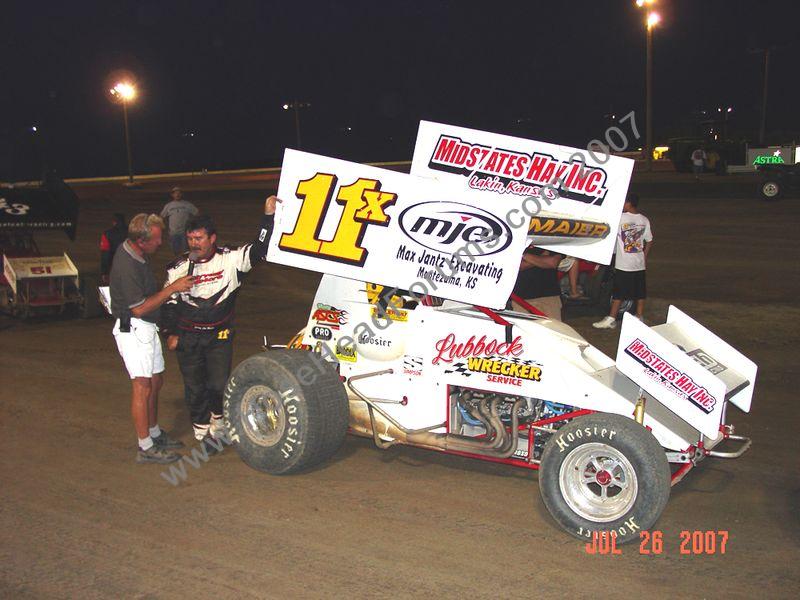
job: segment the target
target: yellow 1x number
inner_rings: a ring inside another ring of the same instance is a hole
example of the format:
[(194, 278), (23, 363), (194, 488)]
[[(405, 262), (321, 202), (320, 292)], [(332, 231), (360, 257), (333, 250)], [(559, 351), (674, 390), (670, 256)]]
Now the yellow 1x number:
[(380, 191), (381, 184), (378, 180), (361, 178), (349, 185), (340, 187), (336, 196), (336, 203), (344, 207), (332, 240), (319, 240), (320, 231), (328, 211), (338, 180), (334, 174), (318, 173), (314, 177), (299, 182), (295, 193), (303, 202), (293, 232), (282, 234), (278, 245), (281, 250), (319, 257), (360, 266), (366, 261), (368, 251), (361, 244), (366, 228), (369, 224), (388, 226), (390, 219), (384, 210), (396, 202), (397, 194)]

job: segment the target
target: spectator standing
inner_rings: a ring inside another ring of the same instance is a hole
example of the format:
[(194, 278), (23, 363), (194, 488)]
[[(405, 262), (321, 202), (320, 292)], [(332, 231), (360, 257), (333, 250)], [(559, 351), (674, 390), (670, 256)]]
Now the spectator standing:
[(199, 213), (197, 207), (189, 201), (183, 199), (182, 191), (180, 187), (174, 186), (170, 193), (171, 200), (164, 206), (161, 212), (161, 216), (167, 223), (169, 228), (170, 244), (173, 252), (176, 256), (182, 254), (187, 251), (186, 230), (186, 223), (192, 216), (196, 216)]
[[(530, 246), (523, 254), (518, 277), (514, 289), (515, 294), (542, 312), (551, 319), (560, 321), (562, 304), (560, 287), (557, 274), (558, 265), (564, 257), (564, 255)], [(512, 301), (512, 306), (516, 311), (525, 312), (524, 307)]]
[(108, 285), (113, 258), (117, 249), (124, 241), (127, 235), (127, 226), (123, 213), (115, 213), (112, 217), (112, 226), (101, 234), (99, 247), (101, 252), (100, 266), (101, 284)]
[(192, 278), (187, 276), (178, 278), (167, 287), (159, 290), (149, 264), (147, 256), (154, 253), (162, 243), (163, 221), (158, 215), (148, 215), (143, 213), (135, 216), (129, 224), (127, 239), (120, 244), (114, 257), (110, 275), (111, 312), (116, 319), (113, 334), (119, 351), (132, 382), (131, 411), (138, 439), (137, 463), (169, 463), (179, 460), (180, 456), (171, 450), (184, 446), (181, 442), (171, 438), (159, 427), (157, 418), (158, 398), (163, 381), (164, 362), (157, 324), (160, 314), (160, 307), (172, 294), (188, 290), (192, 285)]
[(693, 170), (696, 180), (700, 180), (700, 174), (703, 173), (706, 161), (708, 157), (704, 149), (701, 147), (693, 150), (691, 157)]
[(617, 316), (622, 300), (628, 299), (636, 301), (636, 316), (643, 321), (646, 293), (646, 262), (653, 243), (653, 236), (649, 219), (638, 211), (639, 197), (631, 192), (626, 199), (616, 243), (615, 265), (610, 313), (600, 321), (593, 323), (593, 327), (600, 329), (608, 329), (616, 327)]

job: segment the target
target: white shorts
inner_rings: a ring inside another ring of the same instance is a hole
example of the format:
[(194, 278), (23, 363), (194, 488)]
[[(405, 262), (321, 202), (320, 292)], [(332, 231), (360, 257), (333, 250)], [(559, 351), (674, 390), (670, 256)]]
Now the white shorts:
[(125, 333), (119, 331), (119, 321), (117, 319), (113, 332), (118, 349), (131, 379), (138, 377), (151, 378), (153, 374), (163, 373), (165, 367), (161, 343), (159, 338), (157, 325), (135, 318), (131, 318), (130, 332)]

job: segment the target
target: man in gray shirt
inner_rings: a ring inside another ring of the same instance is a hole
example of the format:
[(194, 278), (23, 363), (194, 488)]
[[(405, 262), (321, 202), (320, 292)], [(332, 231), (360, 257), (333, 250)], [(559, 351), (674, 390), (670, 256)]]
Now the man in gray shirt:
[(187, 251), (188, 247), (185, 235), (185, 229), (188, 219), (198, 214), (198, 210), (196, 206), (190, 202), (183, 199), (181, 187), (175, 186), (170, 193), (171, 200), (165, 205), (160, 214), (163, 219), (168, 222), (170, 242), (174, 254), (179, 255)]
[(161, 305), (174, 293), (186, 292), (193, 286), (192, 276), (183, 276), (162, 289), (158, 287), (146, 256), (156, 252), (162, 241), (163, 221), (158, 215), (137, 214), (129, 223), (127, 238), (118, 248), (115, 254), (110, 275), (111, 311), (116, 320), (113, 332), (116, 343), (132, 382), (132, 399), (131, 410), (139, 443), (136, 463), (167, 463), (179, 460), (180, 456), (171, 450), (184, 446), (181, 442), (172, 439), (160, 429), (157, 420), (158, 397), (163, 381), (164, 362), (157, 324)]

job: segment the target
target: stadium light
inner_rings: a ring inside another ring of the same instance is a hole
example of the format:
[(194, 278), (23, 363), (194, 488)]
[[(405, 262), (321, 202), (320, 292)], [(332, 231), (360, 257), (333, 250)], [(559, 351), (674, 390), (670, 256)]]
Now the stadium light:
[(125, 81), (120, 81), (114, 85), (114, 87), (109, 90), (112, 97), (123, 105), (124, 124), (125, 138), (127, 154), (129, 185), (133, 184), (132, 157), (129, 130), (128, 113), (127, 107), (129, 103), (135, 99), (137, 95), (136, 87), (132, 83)]
[(651, 10), (651, 6), (655, 3), (655, 0), (636, 0), (636, 5), (640, 8), (644, 8), (646, 12), (645, 25), (646, 23), (646, 126), (645, 155), (647, 163), (647, 171), (652, 170), (653, 151), (652, 130), (652, 31), (661, 20), (659, 14)]
[(297, 149), (300, 150), (301, 148), (300, 122), (299, 113), (299, 108), (307, 108), (312, 105), (308, 102), (303, 102), (296, 100), (291, 101), (282, 105), (283, 110), (287, 110), (294, 109)]

